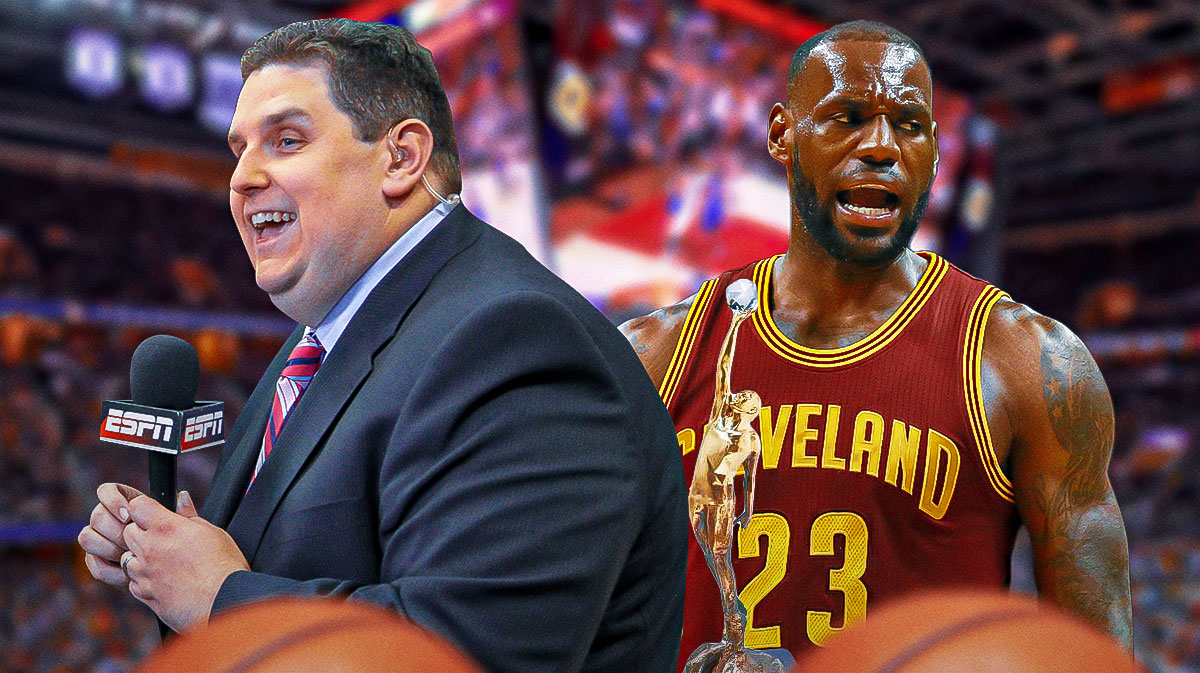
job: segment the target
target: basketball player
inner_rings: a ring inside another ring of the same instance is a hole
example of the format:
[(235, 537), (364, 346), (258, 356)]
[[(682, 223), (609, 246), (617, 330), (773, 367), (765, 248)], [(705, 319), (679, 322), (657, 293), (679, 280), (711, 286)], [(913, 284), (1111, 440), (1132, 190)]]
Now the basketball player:
[[(1127, 543), (1122, 519), (1106, 473), (1114, 438), (1111, 400), (1097, 366), (1079, 339), (1066, 328), (929, 253), (907, 248), (927, 202), (937, 163), (936, 125), (932, 121), (931, 75), (920, 48), (907, 36), (883, 24), (855, 22), (835, 26), (801, 45), (788, 68), (787, 104), (776, 104), (769, 115), (768, 150), (786, 169), (791, 199), (791, 234), (787, 252), (710, 279), (690, 298), (623, 326), (675, 420), (686, 473), (691, 474), (709, 413), (718, 350), (732, 315), (721, 300), (729, 283), (747, 277), (759, 286), (760, 304), (738, 346), (731, 388), (757, 391), (763, 404), (758, 418), (762, 449), (754, 516), (737, 532), (734, 565), (748, 617), (746, 645), (759, 648), (784, 647), (797, 657), (868, 614), (872, 605), (912, 590), (946, 586), (1006, 586), (1015, 532), (1023, 522), (1031, 533), (1039, 594), (1099, 626), (1127, 647), (1132, 645)], [(721, 635), (721, 611), (708, 569), (692, 541), (681, 657)]]

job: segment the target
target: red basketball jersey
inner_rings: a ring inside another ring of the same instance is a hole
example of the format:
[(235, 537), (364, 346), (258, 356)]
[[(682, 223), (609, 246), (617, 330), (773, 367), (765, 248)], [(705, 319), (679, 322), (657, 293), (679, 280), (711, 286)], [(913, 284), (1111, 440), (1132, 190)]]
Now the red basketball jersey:
[[(784, 647), (799, 659), (808, 648), (863, 617), (873, 604), (917, 588), (962, 585), (1002, 587), (1008, 584), (1012, 547), (1018, 523), (1011, 485), (994, 453), (983, 409), (980, 373), (983, 330), (990, 308), (1005, 294), (930, 253), (921, 253), (929, 264), (910, 295), (877, 330), (853, 345), (835, 349), (813, 349), (794, 343), (774, 324), (770, 309), (772, 270), (778, 255), (703, 283), (689, 312), (660, 392), (675, 422), (689, 484), (699, 443), (712, 408), (718, 352), (733, 316), (725, 301), (725, 287), (736, 279), (751, 278), (759, 289), (759, 309), (740, 328), (733, 363), (730, 391), (756, 390), (763, 404), (756, 426), (762, 443), (753, 518), (736, 533), (733, 560), (740, 596), (748, 612), (746, 646), (758, 648)], [(693, 537), (689, 554), (681, 664), (699, 644), (720, 640), (723, 624), (717, 585)]]

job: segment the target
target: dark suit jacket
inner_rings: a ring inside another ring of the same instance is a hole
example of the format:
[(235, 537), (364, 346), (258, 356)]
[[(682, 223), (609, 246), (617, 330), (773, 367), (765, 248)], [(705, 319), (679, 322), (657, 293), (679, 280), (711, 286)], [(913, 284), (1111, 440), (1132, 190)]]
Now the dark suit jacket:
[(275, 382), (301, 331), (293, 334), (265, 373), (229, 436), (202, 515), (229, 531), (254, 570), (231, 574), (216, 597), (212, 612), (275, 595), (341, 595), (388, 606), (450, 639), (493, 672), (674, 672), (681, 629), (688, 526), (681, 461), (672, 423), (634, 353), (614, 325), (513, 241), (458, 206), (380, 282), (350, 322), (287, 421), (252, 489), (242, 498), (261, 442)]

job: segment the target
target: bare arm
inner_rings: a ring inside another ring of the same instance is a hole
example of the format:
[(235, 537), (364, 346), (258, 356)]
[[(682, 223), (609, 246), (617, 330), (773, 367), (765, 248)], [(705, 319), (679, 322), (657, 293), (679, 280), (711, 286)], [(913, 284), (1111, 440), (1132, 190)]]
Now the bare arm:
[(666, 374), (688, 312), (696, 296), (692, 295), (677, 304), (659, 309), (646, 316), (635, 318), (618, 327), (631, 344), (656, 387), (660, 387)]
[(1096, 363), (1078, 338), (1061, 324), (1011, 301), (1000, 301), (989, 319), (984, 345), (985, 397), (990, 400), (988, 415), (998, 447), (1006, 447), (1017, 506), (1031, 536), (1039, 594), (1108, 632), (1126, 647), (1132, 648), (1132, 618), (1130, 594), (1128, 548), (1124, 525), (1107, 473), (1113, 445), (1113, 413), (1111, 399)]

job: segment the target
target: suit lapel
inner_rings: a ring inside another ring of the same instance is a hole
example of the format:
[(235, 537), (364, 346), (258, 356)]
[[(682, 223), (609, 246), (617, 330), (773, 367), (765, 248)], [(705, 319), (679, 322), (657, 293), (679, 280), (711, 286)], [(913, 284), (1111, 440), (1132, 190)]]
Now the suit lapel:
[[(354, 315), (304, 394), (297, 403), (280, 433), (271, 456), (264, 464), (250, 490), (237, 506), (226, 528), (252, 564), (267, 524), (280, 501), (371, 369), (373, 356), (395, 333), (401, 321), (441, 268), (453, 257), (477, 239), (485, 226), (461, 205), (455, 208), (380, 281)], [(223, 469), (238, 476), (227, 477), (244, 489), (258, 449), (249, 450), (255, 427), (260, 440), (274, 394), (274, 383), (282, 369), (282, 362), (278, 369), (272, 368), (256, 390), (256, 397), (265, 382), (271, 391), (243, 413), (254, 413), (236, 453)]]
[(243, 408), (226, 441), (204, 504), (202, 517), (221, 528), (227, 526), (246, 489), (250, 474), (259, 452), (275, 390), (275, 384), (285, 365), (289, 354), (303, 334), (303, 327), (298, 327), (289, 337), (270, 364)]

